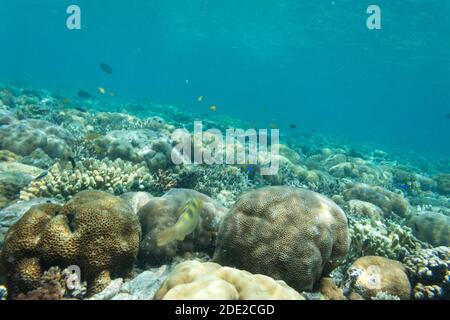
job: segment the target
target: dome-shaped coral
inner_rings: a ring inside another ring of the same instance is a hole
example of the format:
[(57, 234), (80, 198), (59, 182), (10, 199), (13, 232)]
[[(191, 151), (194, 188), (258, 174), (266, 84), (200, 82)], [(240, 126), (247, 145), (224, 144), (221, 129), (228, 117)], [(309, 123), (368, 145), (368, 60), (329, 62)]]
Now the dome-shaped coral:
[(309, 290), (320, 277), (325, 269), (329, 270), (335, 266), (336, 260), (345, 257), (349, 247), (349, 236), (346, 216), (342, 209), (331, 200), (320, 194), (307, 190), (291, 187), (267, 187), (249, 192), (240, 198), (224, 218), (219, 231), (214, 260), (221, 264), (247, 270), (253, 273), (261, 273), (277, 279), (281, 279), (297, 290)]
[(376, 298), (379, 294), (383, 293), (398, 297), (403, 300), (407, 300), (410, 299), (411, 287), (405, 268), (400, 262), (377, 256), (365, 256), (356, 260), (348, 271), (351, 285), (349, 289), (366, 299), (371, 299)]
[(283, 281), (276, 281), (269, 277), (262, 275), (254, 275), (248, 272), (228, 267), (223, 267), (218, 264), (209, 262), (202, 263), (197, 261), (185, 261), (177, 266), (162, 285), (155, 295), (155, 299), (160, 300), (182, 300), (186, 299), (205, 300), (217, 299), (224, 300), (256, 300), (271, 299), (294, 300), (305, 300), (302, 296)]
[[(139, 262), (153, 266), (165, 263), (177, 255), (181, 255), (187, 252), (200, 252), (212, 254), (214, 250), (214, 246), (219, 222), (225, 213), (226, 209), (213, 199), (203, 194), (191, 189), (172, 189), (163, 196), (151, 199), (145, 206), (140, 209), (138, 213), (142, 228), (143, 236), (140, 246), (139, 255)], [(157, 246), (156, 240), (159, 233), (175, 225), (181, 213), (180, 209), (185, 205), (187, 201), (195, 198), (201, 199), (204, 204), (201, 212), (199, 221), (193, 232), (187, 235), (183, 241), (173, 241), (162, 246)]]
[(70, 265), (79, 265), (82, 278), (87, 281), (89, 293), (94, 293), (103, 289), (109, 282), (112, 276), (125, 276), (130, 272), (137, 253), (139, 244), (140, 228), (138, 220), (130, 207), (121, 199), (104, 192), (96, 191), (84, 191), (77, 194), (73, 199), (62, 206), (55, 204), (43, 204), (32, 207), (7, 233), (1, 259), (7, 272), (6, 276), (10, 287), (15, 294), (32, 290), (37, 288), (43, 271), (47, 270), (51, 266), (58, 266), (64, 268)]

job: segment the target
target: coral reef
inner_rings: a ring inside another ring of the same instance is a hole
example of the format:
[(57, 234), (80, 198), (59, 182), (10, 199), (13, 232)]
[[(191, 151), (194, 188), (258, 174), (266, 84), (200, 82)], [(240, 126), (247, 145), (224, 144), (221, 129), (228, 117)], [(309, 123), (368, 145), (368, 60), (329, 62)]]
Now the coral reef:
[(128, 205), (122, 199), (100, 191), (82, 191), (63, 206), (55, 204), (42, 204), (33, 207), (17, 222), (10, 228), (5, 238), (4, 248), (1, 257), (1, 261), (5, 268), (9, 287), (14, 295), (38, 289), (42, 272), (51, 266), (58, 266), (64, 268), (70, 265), (78, 265), (88, 286), (88, 293), (92, 294), (100, 291), (106, 287), (113, 276), (118, 275), (127, 275), (131, 270), (138, 250), (140, 233), (139, 221)]
[(412, 230), (414, 235), (419, 239), (428, 243), (434, 246), (450, 246), (450, 216), (445, 215), (440, 213), (429, 211), (425, 211), (414, 215), (408, 220), (408, 224)]
[(150, 269), (138, 274), (136, 277), (127, 281), (121, 278), (113, 280), (103, 291), (96, 294), (89, 298), (91, 300), (152, 300), (163, 282), (167, 277), (169, 275), (172, 268), (171, 266), (163, 265), (162, 267)]
[(332, 278), (327, 277), (323, 277), (320, 281), (319, 285), (319, 289), (320, 293), (324, 296), (326, 300), (347, 300), (347, 299), (343, 293), (343, 290), (337, 287), (335, 283)]
[(435, 182), (436, 180), (437, 186), (437, 192), (443, 195), (450, 195), (450, 174), (440, 174), (434, 177)]
[(408, 209), (408, 203), (406, 199), (400, 195), (390, 191), (378, 186), (371, 186), (371, 185), (356, 183), (358, 184), (351, 184), (347, 185), (343, 193), (344, 196), (347, 201), (354, 199), (360, 200), (372, 203), (382, 209), (385, 215), (388, 216), (392, 213), (394, 213), (400, 216), (406, 216)]
[(74, 138), (69, 132), (62, 128), (45, 121), (32, 119), (15, 121), (7, 125), (0, 126), (0, 149), (6, 149), (22, 156), (30, 155), (34, 151), (41, 148), (47, 155), (53, 158), (67, 159), (72, 156), (72, 151), (71, 147), (75, 142)]
[(209, 166), (185, 166), (173, 176), (174, 184), (177, 188), (190, 188), (219, 200), (223, 205), (228, 206), (232, 204), (240, 195), (251, 188), (252, 184), (247, 175), (238, 168), (234, 166), (224, 165), (217, 165), (213, 167)]
[(413, 295), (415, 299), (450, 299), (450, 247), (440, 247), (429, 249), (423, 249), (405, 257), (404, 262), (405, 267), (410, 277), (413, 288)]
[[(155, 266), (168, 262), (174, 257), (178, 255), (182, 255), (188, 252), (203, 252), (209, 254), (213, 254), (218, 227), (221, 220), (227, 210), (216, 201), (205, 195), (193, 190), (185, 189), (173, 189), (161, 197), (154, 198), (149, 201), (138, 212), (143, 234), (138, 257), (140, 263)], [(204, 204), (200, 216), (200, 220), (193, 233), (189, 235), (181, 242), (175, 241), (160, 247), (157, 246), (156, 239), (157, 234), (166, 229), (175, 225), (181, 213), (180, 209), (185, 205), (188, 200), (193, 198), (198, 198), (202, 200)]]
[(398, 297), (403, 300), (410, 300), (411, 288), (404, 266), (400, 262), (377, 256), (365, 256), (355, 261), (352, 266), (348, 271), (348, 278), (345, 286), (347, 291), (355, 292), (360, 296), (365, 299), (379, 298), (380, 293), (388, 294), (392, 296)]
[(25, 293), (20, 293), (16, 298), (16, 300), (52, 300), (75, 299), (80, 299), (84, 297), (86, 293), (86, 287), (79, 284), (75, 286), (72, 286), (71, 272), (68, 269), (62, 270), (58, 267), (51, 267), (49, 270), (45, 271), (41, 277), (39, 288)]
[(226, 215), (220, 227), (217, 242), (217, 246), (213, 260), (223, 265), (236, 267), (254, 273), (261, 273), (277, 279), (285, 280), (289, 285), (298, 290), (310, 290), (320, 278), (324, 272), (329, 271), (337, 265), (337, 260), (344, 258), (347, 253), (349, 245), (349, 237), (346, 216), (340, 207), (324, 196), (311, 191), (292, 187), (267, 187), (246, 193), (240, 198)]
[(105, 136), (101, 136), (93, 141), (94, 148), (97, 154), (114, 160), (119, 158), (123, 160), (131, 161), (136, 163), (146, 162), (151, 171), (161, 169), (165, 169), (171, 165), (171, 151), (172, 147), (169, 139), (163, 136), (158, 132), (148, 129), (142, 129), (138, 130), (117, 130), (108, 132)]
[(224, 300), (262, 300), (269, 299), (292, 300), (305, 300), (302, 296), (283, 281), (277, 281), (267, 276), (249, 273), (249, 272), (228, 267), (223, 267), (219, 264), (208, 262), (203, 263), (196, 261), (186, 261), (176, 266), (172, 272), (162, 285), (155, 295), (155, 300), (213, 300), (217, 299)]
[(37, 197), (56, 197), (62, 199), (69, 199), (78, 192), (90, 189), (106, 191), (118, 195), (131, 191), (139, 191), (151, 188), (152, 183), (152, 177), (144, 164), (134, 164), (118, 159), (114, 161), (108, 160), (98, 160), (91, 158), (77, 163), (76, 168), (67, 170), (63, 168), (61, 164), (57, 163), (50, 168), (47, 175), (43, 178), (34, 181), (20, 193), (20, 200), (28, 200)]
[(351, 245), (346, 260), (348, 262), (352, 262), (358, 258), (369, 255), (375, 255), (396, 260), (400, 260), (407, 255), (419, 250), (425, 245), (419, 241), (412, 235), (411, 230), (390, 220), (386, 219), (382, 221), (363, 217), (355, 217), (349, 216), (349, 229), (351, 237)]
[(28, 185), (32, 180), (40, 175), (43, 171), (42, 169), (31, 166), (26, 165), (16, 162), (0, 162), (0, 208), (4, 207), (10, 202), (19, 198), (20, 193), (22, 189)]

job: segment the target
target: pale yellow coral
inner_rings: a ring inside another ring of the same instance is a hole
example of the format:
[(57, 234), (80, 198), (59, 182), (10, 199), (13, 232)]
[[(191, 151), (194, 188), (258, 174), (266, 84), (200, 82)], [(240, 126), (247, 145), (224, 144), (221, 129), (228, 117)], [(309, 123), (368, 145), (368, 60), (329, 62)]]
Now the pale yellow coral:
[(160, 300), (217, 300), (261, 300), (265, 299), (294, 300), (304, 300), (303, 296), (290, 287), (283, 281), (277, 281), (267, 276), (257, 274), (255, 275), (245, 271), (219, 265), (215, 263), (209, 262), (202, 263), (198, 261), (185, 261), (177, 266), (155, 295), (155, 299)]

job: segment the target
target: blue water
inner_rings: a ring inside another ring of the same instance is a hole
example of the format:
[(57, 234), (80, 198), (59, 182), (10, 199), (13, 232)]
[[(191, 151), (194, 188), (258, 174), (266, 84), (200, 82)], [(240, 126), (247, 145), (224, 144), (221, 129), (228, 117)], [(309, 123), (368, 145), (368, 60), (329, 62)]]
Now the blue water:
[[(173, 104), (200, 115), (206, 113), (210, 104), (218, 105), (218, 114), (236, 116), (262, 126), (277, 123), (282, 130), (289, 130), (288, 124), (296, 124), (298, 132), (311, 131), (342, 137), (359, 144), (369, 143), (403, 152), (414, 152), (426, 156), (450, 157), (450, 121), (444, 117), (450, 110), (450, 2), (446, 0), (334, 0), (236, 0), (218, 1), (196, 0), (130, 0), (126, 1), (84, 0), (0, 0), (0, 81), (20, 81), (29, 85), (74, 95), (81, 89), (95, 93), (100, 85), (123, 99), (137, 100), (146, 99), (165, 104)], [(82, 12), (82, 30), (69, 31), (66, 27), (66, 7), (71, 4), (80, 5)], [(382, 11), (382, 30), (369, 31), (366, 27), (366, 8), (373, 3), (379, 5)], [(105, 75), (98, 66), (101, 61), (113, 67), (113, 75)], [(204, 104), (196, 102), (199, 95), (205, 96)]]

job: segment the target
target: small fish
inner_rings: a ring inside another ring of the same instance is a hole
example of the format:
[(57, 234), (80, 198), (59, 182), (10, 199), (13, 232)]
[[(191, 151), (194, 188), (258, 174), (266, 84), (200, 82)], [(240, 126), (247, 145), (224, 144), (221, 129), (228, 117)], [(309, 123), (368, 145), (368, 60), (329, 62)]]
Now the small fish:
[(216, 112), (218, 108), (216, 105), (212, 105), (208, 108), (213, 112)]
[(160, 247), (165, 245), (171, 242), (176, 240), (183, 241), (185, 237), (193, 232), (197, 226), (200, 219), (200, 215), (202, 211), (204, 205), (203, 201), (199, 198), (194, 198), (187, 201), (185, 205), (179, 211), (180, 215), (175, 225), (169, 228), (158, 233), (157, 238), (157, 246)]
[(247, 165), (246, 172), (249, 174), (251, 174), (255, 172), (255, 170), (254, 166), (250, 165), (248, 167)]
[(40, 180), (47, 176), (49, 172), (46, 170), (44, 171), (35, 178), (34, 180)]
[(89, 93), (85, 91), (80, 90), (79, 92), (78, 90), (78, 96), (81, 98), (92, 98), (92, 95)]
[(115, 97), (115, 93), (114, 92), (110, 92), (109, 95), (111, 97)]
[(270, 123), (269, 126), (269, 128), (274, 129), (279, 129), (278, 125), (275, 123)]
[(100, 67), (105, 73), (110, 74), (112, 73), (112, 68), (108, 65), (104, 63), (100, 63)]
[(2, 285), (0, 285), (0, 300), (6, 300), (8, 295), (8, 291), (6, 287)]
[(450, 119), (450, 113), (446, 114), (445, 118), (448, 119)]
[(73, 107), (74, 109), (82, 112), (86, 112), (87, 110), (84, 108), (80, 106), (77, 106)]
[(66, 98), (63, 99), (62, 103), (66, 105), (71, 103), (71, 100), (70, 99), (66, 97)]
[(98, 87), (98, 90), (101, 95), (102, 93), (102, 95), (106, 93), (106, 90), (102, 87)]
[(296, 129), (296, 125), (295, 124), (291, 124), (288, 126), (292, 129)]
[(199, 96), (197, 99), (198, 102), (202, 102), (204, 98), (203, 96)]

